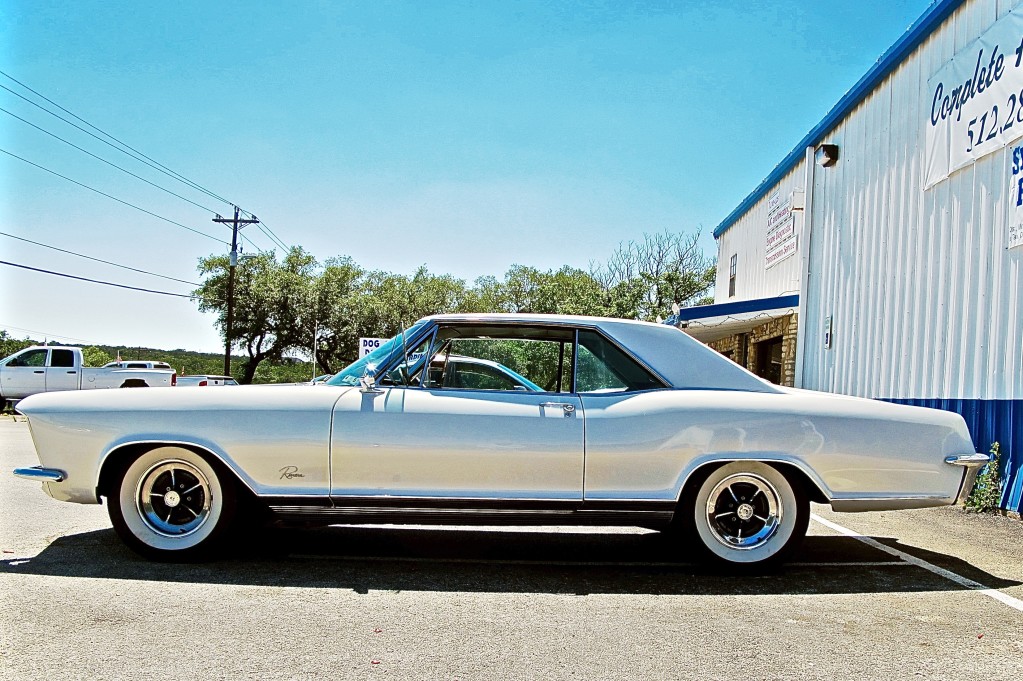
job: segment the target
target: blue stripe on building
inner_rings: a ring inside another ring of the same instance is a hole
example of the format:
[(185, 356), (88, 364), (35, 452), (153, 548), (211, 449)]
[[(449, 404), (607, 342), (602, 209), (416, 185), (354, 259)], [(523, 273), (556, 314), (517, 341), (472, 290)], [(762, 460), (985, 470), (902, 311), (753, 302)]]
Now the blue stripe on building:
[(1016, 512), (1020, 512), (1023, 495), (1023, 400), (932, 399), (886, 399), (885, 401), (908, 405), (941, 409), (958, 413), (963, 416), (969, 428), (974, 444), (979, 451), (986, 453), (994, 441), (1000, 444), (1001, 474), (1003, 483), (1002, 508)]

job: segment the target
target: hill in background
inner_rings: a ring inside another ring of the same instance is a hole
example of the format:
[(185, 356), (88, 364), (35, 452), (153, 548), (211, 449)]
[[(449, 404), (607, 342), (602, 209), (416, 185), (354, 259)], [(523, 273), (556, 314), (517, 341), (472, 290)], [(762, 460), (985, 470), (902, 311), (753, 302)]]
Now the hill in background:
[[(119, 353), (122, 360), (142, 360), (167, 362), (181, 375), (208, 374), (219, 375), (223, 373), (224, 354), (198, 352), (181, 349), (169, 350), (150, 348), (101, 345), (92, 346), (54, 341), (50, 341), (48, 345), (64, 345), (82, 348), (88, 366), (100, 366), (117, 358)], [(295, 358), (286, 358), (278, 362), (265, 361), (261, 363), (254, 377), (253, 383), (286, 383), (307, 381), (314, 377), (312, 363)], [(0, 359), (25, 347), (47, 343), (27, 338), (19, 340), (11, 338), (5, 331), (0, 331)], [(246, 356), (232, 355), (232, 373), (236, 379), (242, 375), (241, 368), (246, 360)]]

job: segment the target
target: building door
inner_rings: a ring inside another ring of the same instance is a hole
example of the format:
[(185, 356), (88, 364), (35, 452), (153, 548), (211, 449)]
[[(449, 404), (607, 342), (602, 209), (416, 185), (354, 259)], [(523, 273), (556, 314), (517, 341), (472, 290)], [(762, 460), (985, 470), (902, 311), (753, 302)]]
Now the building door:
[(782, 350), (783, 338), (779, 336), (756, 343), (756, 374), (772, 383), (780, 385), (782, 381)]

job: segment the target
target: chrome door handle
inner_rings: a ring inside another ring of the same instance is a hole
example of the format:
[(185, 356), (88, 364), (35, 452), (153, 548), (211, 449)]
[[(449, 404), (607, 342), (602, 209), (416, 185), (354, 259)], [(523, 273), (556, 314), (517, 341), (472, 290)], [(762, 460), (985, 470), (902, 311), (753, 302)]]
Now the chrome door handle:
[(562, 408), (566, 417), (571, 415), (575, 410), (575, 406), (569, 403), (549, 402), (544, 402), (539, 405), (543, 408), (552, 407), (550, 408), (558, 407)]

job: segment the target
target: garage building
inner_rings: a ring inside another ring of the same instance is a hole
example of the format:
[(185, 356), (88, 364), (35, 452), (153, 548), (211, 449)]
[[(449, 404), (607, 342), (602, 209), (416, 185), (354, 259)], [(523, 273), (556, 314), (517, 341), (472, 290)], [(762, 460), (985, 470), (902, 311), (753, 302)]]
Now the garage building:
[(669, 320), (760, 375), (780, 384), (952, 410), (965, 416), (979, 452), (999, 442), (1004, 486), (1002, 506), (1018, 513), (1023, 493), (1023, 181), (1023, 4), (1019, 0), (938, 0), (713, 232), (718, 243), (718, 275), (714, 305), (686, 308)]

